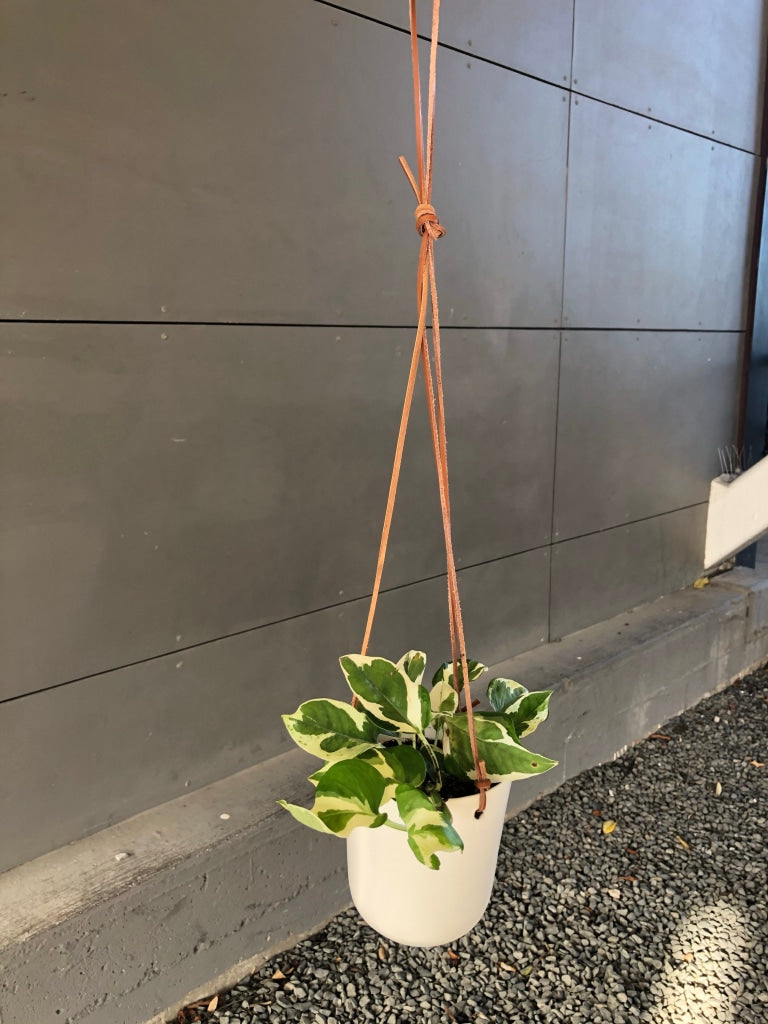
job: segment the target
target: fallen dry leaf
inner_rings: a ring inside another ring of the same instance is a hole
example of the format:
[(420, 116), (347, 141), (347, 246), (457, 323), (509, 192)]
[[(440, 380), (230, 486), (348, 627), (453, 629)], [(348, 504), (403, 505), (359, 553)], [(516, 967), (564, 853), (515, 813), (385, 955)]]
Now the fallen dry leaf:
[(286, 978), (286, 976), (279, 968), (272, 974), (272, 980), (282, 980)]
[(499, 969), (511, 972), (516, 972), (516, 968), (502, 961), (499, 961)]
[(749, 761), (749, 764), (753, 766), (758, 768), (763, 767), (765, 766), (765, 762), (760, 762), (754, 759)]
[(689, 850), (690, 846), (683, 838), (678, 835), (675, 837), (677, 840), (685, 850)]
[(211, 1013), (215, 1011), (218, 1005), (218, 995), (214, 995), (207, 1007), (207, 1012)]
[(682, 959), (687, 963), (693, 962), (694, 958), (694, 953), (691, 951), (682, 954)]
[(693, 589), (702, 589), (710, 583), (709, 578), (705, 576), (706, 577), (700, 577), (695, 580), (693, 584)]
[(623, 875), (618, 877), (620, 877), (620, 879), (628, 881), (633, 883), (637, 881), (637, 880), (636, 876), (630, 875)]
[(379, 945), (377, 953), (379, 960), (384, 961), (387, 959), (387, 954), (385, 948)]
[(636, 856), (639, 855), (639, 851), (630, 847), (626, 847), (626, 853), (632, 856)]
[(206, 1006), (206, 999), (198, 1002), (189, 1004), (181, 1009), (178, 1013), (176, 1019), (176, 1024), (194, 1024), (200, 1020), (198, 1009)]
[(602, 830), (605, 835), (609, 835), (615, 830), (617, 826), (617, 822), (613, 820), (605, 820), (602, 826)]
[(448, 955), (450, 959), (454, 960), (458, 960), (460, 959), (458, 955), (451, 949), (448, 950)]
[(719, 797), (722, 793), (722, 784), (718, 781), (715, 786), (715, 795)]
[(671, 740), (671, 736), (658, 732), (652, 734), (647, 738), (657, 740), (667, 741)]
[(591, 813), (594, 816), (600, 818), (602, 817), (602, 811), (598, 810), (592, 810)]

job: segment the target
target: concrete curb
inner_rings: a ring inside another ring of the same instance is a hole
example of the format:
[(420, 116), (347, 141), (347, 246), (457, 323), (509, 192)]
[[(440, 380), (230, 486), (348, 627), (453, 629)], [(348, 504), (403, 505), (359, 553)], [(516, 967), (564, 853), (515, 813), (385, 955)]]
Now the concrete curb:
[[(301, 828), (274, 803), (277, 796), (300, 801), (308, 794), (306, 775), (314, 762), (296, 751), (263, 763), (0, 875), (0, 1024), (132, 1024), (167, 1021), (186, 1003), (230, 984), (268, 956), (318, 928), (348, 903), (343, 844)], [(702, 589), (681, 591), (498, 665), (493, 670), (537, 688), (555, 687), (554, 719), (541, 731), (540, 748), (561, 761), (556, 774), (512, 786), (512, 813), (584, 769), (614, 757), (673, 716), (768, 659), (768, 569), (735, 570)]]

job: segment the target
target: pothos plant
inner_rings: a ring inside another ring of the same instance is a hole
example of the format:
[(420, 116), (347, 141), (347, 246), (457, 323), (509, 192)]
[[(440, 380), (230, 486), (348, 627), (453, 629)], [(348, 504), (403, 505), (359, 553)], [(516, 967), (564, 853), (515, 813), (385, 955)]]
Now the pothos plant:
[[(359, 706), (332, 699), (313, 699), (302, 703), (294, 714), (282, 716), (288, 732), (299, 747), (327, 762), (309, 778), (316, 788), (312, 809), (278, 801), (301, 823), (321, 832), (346, 837), (357, 827), (377, 828), (383, 826), (401, 831), (419, 862), (435, 870), (441, 865), (436, 854), (463, 850), (462, 839), (453, 827), (447, 797), (472, 792), (475, 769), (466, 709), (462, 709), (463, 673), (459, 665), (456, 686), (452, 663), (444, 663), (434, 675), (429, 691), (423, 683), (427, 657), (421, 652), (409, 651), (396, 663), (380, 657), (349, 655), (340, 658), (341, 669)], [(530, 692), (512, 679), (493, 678), (486, 688), (491, 710), (473, 712), (478, 753), (491, 783), (524, 778), (550, 770), (557, 762), (528, 750), (520, 743), (546, 719), (551, 691)], [(479, 678), (487, 667), (470, 659), (467, 664), (470, 682)], [(392, 819), (394, 799), (398, 818)]]

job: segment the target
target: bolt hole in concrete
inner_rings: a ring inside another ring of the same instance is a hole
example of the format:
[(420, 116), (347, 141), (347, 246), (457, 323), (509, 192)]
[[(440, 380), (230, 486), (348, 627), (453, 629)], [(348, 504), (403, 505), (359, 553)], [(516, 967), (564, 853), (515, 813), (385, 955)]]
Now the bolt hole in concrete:
[(582, 773), (514, 818), (505, 826), (493, 899), (484, 920), (467, 936), (448, 947), (419, 951), (384, 941), (351, 910), (339, 915), (322, 931), (268, 961), (239, 984), (220, 994), (211, 1013), (211, 996), (179, 1011), (174, 1021), (231, 1024), (295, 1021), (299, 1024), (414, 1024), (561, 1024), (768, 1024), (768, 841), (768, 671), (762, 669), (699, 704), (614, 761)]

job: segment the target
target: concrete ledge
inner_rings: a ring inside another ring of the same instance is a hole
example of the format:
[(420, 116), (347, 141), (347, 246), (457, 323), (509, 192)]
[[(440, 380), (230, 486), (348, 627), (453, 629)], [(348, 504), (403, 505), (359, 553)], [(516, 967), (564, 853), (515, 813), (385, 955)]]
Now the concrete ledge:
[[(233, 982), (265, 957), (317, 928), (348, 903), (343, 844), (301, 828), (274, 803), (277, 796), (302, 801), (309, 793), (306, 775), (314, 762), (296, 751), (266, 762), (0, 875), (0, 1024), (137, 1024), (170, 1019), (183, 1004)], [(768, 571), (738, 569), (701, 590), (682, 591), (495, 666), (493, 670), (537, 687), (556, 688), (553, 720), (537, 735), (537, 747), (562, 761), (556, 774), (513, 786), (513, 812), (587, 767), (614, 757), (673, 716), (768, 658)]]
[(538, 744), (542, 752), (560, 759), (558, 768), (542, 777), (514, 784), (509, 809), (513, 813), (583, 770), (621, 755), (629, 746), (658, 729), (665, 722), (768, 659), (768, 619), (757, 628), (756, 609), (768, 584), (768, 572), (762, 575), (752, 570), (738, 570), (738, 574), (726, 574), (701, 590), (688, 589), (657, 600), (565, 638), (561, 643), (527, 652), (493, 669), (532, 688), (554, 688), (553, 713)]
[(748, 618), (747, 629), (748, 635), (755, 637), (768, 628), (768, 562), (763, 570), (760, 564), (756, 570), (739, 567), (724, 575), (717, 578), (717, 585), (722, 586), (727, 586), (746, 593), (748, 597)]
[(225, 980), (240, 961), (244, 968), (317, 927), (348, 902), (343, 846), (317, 834), (301, 834), (275, 800), (280, 795), (295, 801), (304, 798), (313, 760), (295, 751), (156, 808), (0, 875), (0, 1024), (138, 1024), (172, 1003), (185, 1004), (187, 994), (210, 990), (210, 979)]

